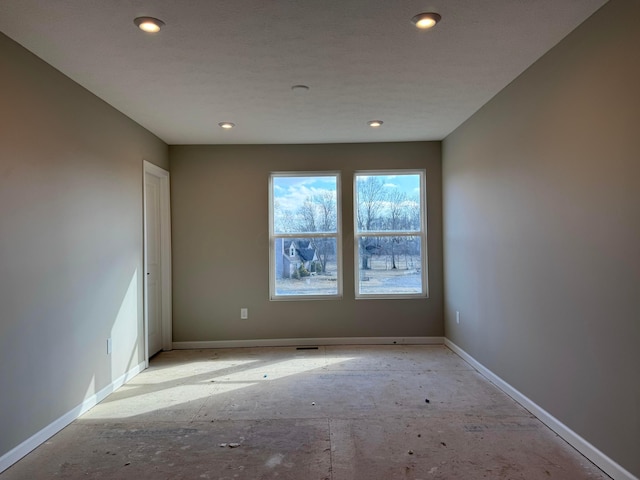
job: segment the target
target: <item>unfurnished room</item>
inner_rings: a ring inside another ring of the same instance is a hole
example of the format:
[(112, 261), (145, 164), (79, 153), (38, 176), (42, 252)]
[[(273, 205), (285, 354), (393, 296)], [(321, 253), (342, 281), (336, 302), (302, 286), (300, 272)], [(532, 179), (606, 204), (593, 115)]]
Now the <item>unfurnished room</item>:
[(0, 479), (315, 479), (319, 480), (640, 479), (640, 2), (636, 0), (460, 0), (196, 1), (2, 0), (0, 8)]

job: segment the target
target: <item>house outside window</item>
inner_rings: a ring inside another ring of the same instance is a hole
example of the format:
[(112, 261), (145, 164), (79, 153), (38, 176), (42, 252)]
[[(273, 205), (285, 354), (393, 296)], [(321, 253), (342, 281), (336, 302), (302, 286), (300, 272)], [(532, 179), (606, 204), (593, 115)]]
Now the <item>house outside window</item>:
[(354, 233), (356, 298), (423, 298), (427, 296), (426, 213), (425, 170), (412, 171), (399, 170), (397, 171), (358, 171), (354, 177)]
[(341, 238), (340, 225), (340, 177), (338, 172), (277, 172), (270, 175), (269, 190), (270, 274), (270, 299), (276, 300), (323, 299), (340, 298), (342, 294)]

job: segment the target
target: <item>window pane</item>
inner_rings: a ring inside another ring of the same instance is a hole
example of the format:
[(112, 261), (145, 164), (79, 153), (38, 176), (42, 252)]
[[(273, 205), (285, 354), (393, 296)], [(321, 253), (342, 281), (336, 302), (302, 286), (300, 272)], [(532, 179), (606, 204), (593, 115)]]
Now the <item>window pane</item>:
[(274, 246), (275, 272), (275, 294), (285, 296), (308, 295), (338, 295), (337, 248), (337, 237), (327, 237), (315, 238), (275, 238)]
[(365, 295), (369, 294), (386, 295), (419, 294), (423, 293), (422, 276), (421, 269), (422, 265), (420, 236), (390, 236), (388, 237), (360, 237), (358, 243), (359, 273), (359, 294)]
[(357, 174), (356, 179), (356, 196), (357, 218), (356, 227), (358, 232), (371, 231), (420, 231), (421, 227), (420, 201), (421, 195), (421, 183), (419, 174)]
[(333, 233), (337, 232), (337, 179), (335, 175), (328, 176), (273, 176), (273, 230), (274, 234), (287, 233), (311, 233), (316, 232)]

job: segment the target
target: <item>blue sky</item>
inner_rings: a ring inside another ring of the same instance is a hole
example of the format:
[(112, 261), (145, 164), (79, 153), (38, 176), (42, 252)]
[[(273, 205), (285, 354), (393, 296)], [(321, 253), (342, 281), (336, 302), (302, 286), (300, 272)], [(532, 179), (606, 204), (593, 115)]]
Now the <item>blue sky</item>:
[[(420, 192), (420, 177), (416, 174), (403, 174), (401, 175), (376, 175), (382, 182), (384, 187), (390, 189), (396, 189), (407, 194), (410, 197)], [(367, 178), (367, 175), (358, 175), (358, 180), (362, 179), (363, 180)]]
[(274, 197), (279, 203), (282, 210), (287, 210), (294, 211), (308, 198), (312, 196), (324, 193), (328, 191), (335, 194), (336, 190), (336, 181), (335, 177), (329, 176), (303, 177), (274, 177), (273, 181), (274, 189)]
[[(336, 199), (337, 180), (333, 175), (319, 175), (315, 176), (273, 176), (274, 214), (274, 224), (277, 231), (285, 232), (290, 231), (296, 220), (299, 210), (306, 200), (312, 197), (323, 196), (328, 192)], [(378, 213), (384, 215), (390, 205), (388, 198), (384, 194), (391, 194), (397, 192), (406, 194), (406, 200), (402, 203), (407, 207), (419, 207), (418, 195), (420, 191), (420, 174), (402, 174), (375, 175), (383, 185), (383, 195), (379, 200), (383, 209)], [(356, 178), (358, 182), (366, 180), (369, 176), (357, 174)]]
[[(329, 191), (335, 193), (336, 189), (336, 182), (334, 177), (330, 176), (316, 176), (312, 177), (294, 176), (278, 176), (273, 178), (274, 192), (274, 197), (278, 202), (283, 210), (288, 210), (295, 211), (308, 197)], [(420, 185), (420, 178), (418, 174), (399, 175), (395, 174), (378, 176), (386, 189), (397, 189), (405, 193), (410, 198), (419, 193)], [(366, 179), (367, 175), (358, 175), (358, 179)]]

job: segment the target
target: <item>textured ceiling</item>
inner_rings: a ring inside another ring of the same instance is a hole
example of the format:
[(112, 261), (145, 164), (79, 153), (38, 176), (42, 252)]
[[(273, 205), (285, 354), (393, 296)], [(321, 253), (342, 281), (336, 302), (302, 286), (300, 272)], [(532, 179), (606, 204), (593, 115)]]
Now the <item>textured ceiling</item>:
[[(594, 0), (176, 0), (0, 0), (0, 30), (80, 84), (170, 144), (314, 143), (441, 140), (522, 72), (607, 1)], [(423, 10), (441, 13), (443, 20), (431, 31), (418, 31), (409, 20)], [(132, 22), (136, 16), (155, 16), (167, 24), (159, 34), (143, 34)], [(311, 88), (305, 95), (292, 92), (291, 85), (305, 84)], [(382, 119), (385, 125), (375, 130), (365, 125), (371, 119)], [(236, 123), (236, 128), (226, 131), (216, 125), (224, 120)]]

